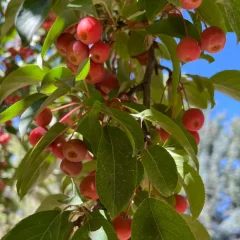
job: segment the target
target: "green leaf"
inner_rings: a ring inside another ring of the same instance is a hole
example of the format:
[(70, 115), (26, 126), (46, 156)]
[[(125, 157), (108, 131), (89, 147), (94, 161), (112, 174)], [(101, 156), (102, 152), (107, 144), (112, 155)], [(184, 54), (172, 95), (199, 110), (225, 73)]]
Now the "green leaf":
[(102, 128), (100, 124), (98, 119), (99, 117), (99, 113), (101, 110), (102, 106), (100, 102), (96, 102), (91, 110), (89, 111), (81, 117), (77, 127), (76, 130), (78, 132), (82, 134), (87, 140), (90, 143), (93, 150), (94, 155), (96, 155), (101, 137), (102, 133)]
[(12, 105), (4, 111), (0, 113), (0, 124), (1, 124), (8, 121), (21, 114), (34, 102), (45, 97), (46, 97), (46, 95), (41, 93), (34, 93), (36, 94), (29, 95), (17, 102)]
[(3, 24), (2, 23), (1, 32), (1, 37), (6, 36), (10, 29), (14, 26), (15, 18), (16, 15), (18, 10), (22, 4), (24, 0), (12, 0), (8, 3), (6, 11), (4, 15), (5, 20)]
[(63, 12), (59, 15), (59, 16), (54, 23), (47, 36), (44, 42), (41, 54), (42, 58), (43, 58), (50, 47), (56, 40), (60, 34), (70, 26), (73, 24), (78, 22), (79, 20), (79, 18), (78, 18), (73, 10), (67, 10)]
[(52, 1), (50, 0), (25, 0), (23, 4), (20, 8), (16, 16), (15, 23), (18, 32), (23, 41), (30, 42), (33, 36), (37, 31), (45, 19), (49, 14), (51, 7)]
[(181, 128), (170, 118), (164, 114), (152, 108), (151, 110), (146, 110), (138, 114), (133, 115), (141, 119), (145, 119), (157, 124), (159, 124), (165, 131), (169, 132), (188, 153), (198, 169), (199, 169), (199, 163), (192, 145), (189, 140), (187, 136), (186, 136)]
[(120, 31), (122, 32), (118, 32), (118, 34), (117, 34), (114, 46), (114, 48), (117, 52), (120, 58), (125, 59), (129, 59), (130, 57), (128, 51), (128, 47), (129, 35), (128, 37), (127, 33)]
[(193, 221), (191, 216), (189, 215), (184, 214), (182, 215), (181, 215), (187, 223), (191, 230), (194, 235), (195, 239), (198, 240), (209, 240), (211, 239), (209, 234), (203, 225), (197, 220)]
[(207, 63), (211, 63), (215, 62), (214, 56), (213, 58), (211, 55), (207, 54), (206, 55), (203, 51), (200, 56), (200, 59), (204, 59), (205, 60), (209, 62)]
[(71, 211), (66, 211), (62, 213), (61, 218), (61, 223), (59, 235), (59, 240), (65, 240), (70, 239), (71, 236), (74, 228), (74, 226), (73, 222), (69, 222), (69, 218), (70, 218)]
[(87, 76), (89, 72), (90, 68), (90, 58), (85, 58), (87, 59), (83, 60), (81, 64), (79, 65), (75, 79), (76, 81), (85, 80), (85, 79)]
[(38, 180), (40, 174), (44, 163), (45, 163), (44, 159), (46, 158), (49, 153), (43, 153), (47, 146), (49, 146), (57, 137), (61, 135), (66, 131), (68, 127), (65, 125), (61, 123), (57, 122), (58, 123), (54, 124), (40, 140), (33, 149), (32, 149), (25, 155), (27, 156), (24, 160), (24, 165), (20, 167), (23, 171), (19, 172), (19, 176), (17, 184), (17, 188), (20, 198), (23, 198), (27, 193), (35, 184)]
[(152, 74), (151, 85), (151, 100), (156, 103), (160, 103), (162, 95), (163, 95), (164, 86), (163, 83), (163, 75), (162, 71), (159, 71), (158, 74), (159, 74), (158, 76), (154, 74), (153, 76)]
[(135, 56), (140, 54), (146, 51), (147, 49), (146, 43), (147, 33), (145, 30), (133, 30), (135, 31), (131, 31), (131, 34), (129, 38), (128, 45), (128, 52), (130, 55), (131, 56)]
[(158, 200), (151, 198), (147, 198), (143, 202), (138, 208), (133, 218), (132, 227), (132, 235), (131, 240), (150, 240), (152, 239), (157, 240), (177, 240), (181, 239), (188, 240), (195, 240), (195, 239), (190, 229), (182, 217), (170, 206)]
[(127, 137), (123, 131), (118, 128), (114, 127), (105, 127), (99, 146), (97, 157), (97, 168), (96, 181), (97, 189), (99, 196), (100, 200), (103, 204), (108, 210), (112, 218), (118, 215), (125, 206), (130, 200), (135, 190), (137, 179), (137, 175), (136, 171), (137, 167), (137, 161), (136, 157), (132, 157), (132, 151), (130, 143)]
[(153, 185), (162, 195), (166, 196), (166, 197), (171, 195), (177, 186), (178, 180), (177, 168), (174, 160), (172, 157), (165, 148), (155, 145), (143, 150), (141, 154), (143, 164), (149, 179)]
[(182, 7), (181, 6), (180, 0), (167, 0), (168, 2), (173, 4), (174, 5), (178, 7)]
[(90, 225), (86, 224), (85, 225), (78, 229), (74, 234), (71, 240), (80, 240), (78, 239), (85, 240), (91, 240), (91, 238), (89, 236), (89, 226)]
[[(155, 21), (154, 23), (147, 27), (146, 31), (150, 34), (156, 35), (160, 34), (165, 35), (172, 37), (181, 38), (181, 39), (186, 37), (186, 33), (183, 21), (181, 17), (172, 17), (174, 18), (170, 18), (163, 20)], [(193, 24), (187, 20), (185, 20), (185, 21), (189, 36), (190, 36), (198, 40), (200, 39), (200, 35), (194, 24)]]
[(178, 171), (181, 176), (182, 180), (180, 182), (184, 189), (187, 195), (187, 198), (190, 205), (190, 209), (194, 220), (198, 218), (204, 206), (205, 198), (205, 190), (203, 182), (200, 176), (197, 171), (185, 162), (181, 161), (182, 160), (175, 159), (177, 165)]
[(157, 1), (155, 0), (145, 0), (144, 2), (146, 13), (146, 15), (149, 21), (154, 20), (154, 19), (164, 8), (168, 3), (166, 0)]
[(93, 1), (91, 0), (74, 0), (68, 5), (68, 9), (69, 8), (77, 9), (88, 14), (91, 14), (97, 17), (96, 11), (93, 5)]
[(67, 78), (72, 76), (71, 72), (68, 68), (59, 66), (61, 67), (57, 67), (49, 71), (44, 77), (41, 84), (41, 92), (43, 92), (47, 94), (50, 94), (58, 88), (53, 84), (59, 79), (62, 79)]
[(144, 144), (144, 136), (141, 128), (139, 123), (133, 117), (127, 113), (122, 111), (115, 108), (106, 108), (105, 111), (108, 115), (118, 123), (125, 132), (129, 139), (131, 143), (133, 149), (133, 153), (136, 154), (143, 148)]
[(163, 35), (159, 35), (159, 37), (160, 39), (167, 48), (171, 57), (172, 62), (173, 66), (172, 83), (171, 99), (171, 103), (173, 103), (177, 94), (178, 84), (179, 86), (180, 72), (181, 74), (180, 67), (180, 61), (176, 54), (176, 50), (177, 46), (176, 41), (171, 37), (170, 37)]
[(46, 211), (37, 213), (30, 216), (24, 219), (16, 225), (13, 229), (9, 231), (7, 235), (4, 236), (2, 240), (10, 240), (31, 239), (36, 239), (36, 240), (40, 239), (42, 240), (57, 239), (59, 238), (59, 234), (61, 223), (61, 211), (53, 210), (51, 211)]
[(240, 76), (240, 71), (234, 70), (227, 70), (218, 73), (211, 77), (210, 79), (214, 85), (215, 89), (229, 96), (238, 100), (239, 102), (240, 98), (240, 84), (239, 80)]
[(226, 31), (226, 27), (223, 15), (219, 8), (217, 4), (214, 0), (202, 0), (202, 1), (201, 5), (197, 8), (197, 12), (199, 13), (201, 17), (205, 22), (211, 26), (216, 26), (220, 27), (223, 31)]
[(24, 136), (28, 128), (32, 122), (38, 109), (39, 109), (42, 104), (46, 99), (48, 97), (44, 97), (34, 102), (30, 107), (26, 109), (22, 115), (21, 114), (19, 125), (19, 132), (21, 139)]
[(0, 103), (8, 96), (17, 90), (25, 86), (26, 86), (38, 83), (38, 82), (42, 81), (42, 80), (44, 76), (49, 70), (48, 68), (44, 67), (43, 70), (39, 68), (39, 66), (30, 64), (16, 70), (10, 73), (2, 82), (0, 86)]
[(57, 15), (61, 14), (62, 11), (64, 11), (62, 10), (66, 8), (69, 2), (69, 0), (53, 0), (52, 9), (55, 14), (56, 12), (56, 16)]

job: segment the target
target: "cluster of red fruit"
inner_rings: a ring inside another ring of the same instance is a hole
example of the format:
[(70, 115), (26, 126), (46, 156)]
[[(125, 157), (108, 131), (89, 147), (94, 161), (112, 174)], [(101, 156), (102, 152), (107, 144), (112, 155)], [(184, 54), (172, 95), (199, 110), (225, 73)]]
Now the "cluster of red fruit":
[[(85, 81), (92, 83), (97, 83), (102, 81), (105, 73), (103, 63), (107, 61), (110, 55), (111, 50), (108, 44), (100, 41), (103, 33), (103, 29), (102, 25), (100, 21), (93, 17), (86, 17), (80, 20), (80, 21), (75, 28), (75, 25), (69, 30), (68, 28), (67, 32), (62, 33), (58, 38), (56, 42), (56, 46), (61, 55), (66, 56), (67, 62), (67, 66), (71, 71), (74, 76), (77, 72), (78, 66), (82, 61), (90, 56), (91, 61), (90, 64), (90, 70), (88, 75)], [(74, 27), (77, 33), (74, 34)]]
[[(193, 108), (184, 112), (182, 120), (182, 122), (184, 126), (192, 135), (196, 141), (197, 145), (199, 145), (200, 141), (200, 137), (197, 131), (198, 131), (203, 127), (204, 121), (204, 116), (203, 112), (199, 109), (195, 108)], [(159, 136), (162, 141), (163, 142), (167, 141), (170, 137), (170, 134), (163, 129), (160, 129), (158, 132)]]
[[(200, 45), (197, 40), (191, 37), (187, 37), (181, 40), (178, 45), (177, 48), (177, 55), (180, 60), (185, 63), (188, 62), (196, 60), (200, 57), (201, 53), (202, 50), (213, 54), (214, 53), (220, 52), (224, 47), (226, 43), (226, 35), (222, 29), (218, 27), (214, 26), (212, 26), (207, 28), (201, 33), (200, 40)], [(182, 6), (185, 9), (190, 10), (195, 9), (201, 5), (202, 1), (203, 0), (181, 0)]]

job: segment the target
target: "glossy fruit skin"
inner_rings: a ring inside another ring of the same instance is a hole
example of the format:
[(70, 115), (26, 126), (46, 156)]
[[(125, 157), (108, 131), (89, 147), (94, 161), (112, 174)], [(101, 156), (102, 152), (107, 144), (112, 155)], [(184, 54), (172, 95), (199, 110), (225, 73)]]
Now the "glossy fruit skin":
[(47, 129), (43, 127), (38, 127), (34, 129), (30, 132), (29, 139), (29, 141), (32, 146), (35, 146), (42, 137), (47, 133)]
[(185, 128), (190, 131), (196, 131), (200, 130), (203, 126), (204, 122), (204, 116), (203, 112), (199, 109), (195, 108), (194, 108), (187, 110), (184, 114), (182, 120), (182, 122)]
[(69, 161), (76, 162), (80, 162), (84, 160), (87, 152), (87, 149), (83, 141), (82, 141), (78, 139), (72, 139), (67, 142), (64, 143), (63, 148), (63, 154), (65, 158)]
[(201, 34), (201, 48), (206, 51), (210, 53), (215, 53), (219, 52), (225, 47), (226, 41), (226, 35), (221, 28), (214, 26), (213, 26), (204, 30)]
[(86, 177), (82, 180), (79, 187), (80, 191), (84, 197), (88, 199), (97, 200), (99, 197), (96, 189), (96, 185), (95, 172)]
[(58, 51), (59, 51), (61, 55), (66, 56), (67, 52), (67, 48), (70, 43), (75, 40), (75, 38), (72, 34), (68, 33), (62, 33), (58, 38), (56, 42), (56, 47)]
[(61, 162), (60, 167), (61, 171), (67, 175), (71, 177), (77, 177), (80, 173), (82, 169), (82, 162), (74, 162), (68, 161), (68, 160), (64, 158)]
[(177, 46), (177, 55), (180, 60), (185, 63), (197, 60), (200, 56), (201, 52), (201, 49), (198, 43), (195, 39), (190, 37), (185, 37), (187, 38), (182, 39)]
[(75, 65), (79, 65), (84, 59), (88, 58), (89, 54), (89, 50), (88, 46), (87, 46), (80, 41), (78, 40), (74, 41), (73, 41), (68, 45), (67, 49), (67, 53), (66, 53), (68, 61)]
[(78, 67), (78, 66), (73, 64), (69, 61), (67, 59), (66, 64), (68, 69), (69, 68), (74, 76), (75, 75), (76, 75)]
[(51, 109), (47, 107), (48, 108), (45, 108), (42, 112), (38, 114), (34, 120), (35, 124), (39, 126), (44, 127), (48, 125), (48, 123), (49, 125), (52, 119), (52, 114)]
[(202, 1), (203, 0), (181, 0), (181, 4), (182, 8), (186, 9), (187, 10), (192, 10), (197, 8), (201, 5)]
[(11, 135), (8, 133), (0, 133), (0, 144), (3, 145), (7, 145), (9, 142), (11, 138)]
[(114, 228), (117, 235), (119, 239), (120, 240), (128, 240), (131, 236), (131, 229), (132, 219), (121, 216), (117, 216), (113, 221), (112, 220)]
[(175, 195), (176, 202), (174, 208), (178, 213), (183, 213), (187, 211), (188, 207), (188, 203), (185, 197), (184, 197), (180, 195)]
[(95, 84), (96, 83), (98, 83), (102, 81), (104, 76), (105, 71), (104, 68), (103, 64), (98, 63), (94, 63), (92, 60), (90, 63), (90, 70), (88, 75), (86, 79), (87, 82)]
[(92, 161), (92, 160), (96, 160), (96, 158), (94, 158), (87, 150), (87, 153), (85, 157), (85, 159)]
[(158, 133), (162, 142), (166, 142), (170, 137), (171, 136), (168, 132), (161, 128), (162, 129), (158, 130)]
[(96, 84), (96, 88), (100, 91), (105, 94), (109, 94), (112, 90), (115, 90), (119, 88), (119, 83), (117, 78), (115, 74), (111, 72), (107, 71), (104, 74), (104, 76), (101, 82)]
[(101, 37), (102, 37), (103, 29), (101, 22), (95, 18), (90, 16), (82, 19), (79, 23), (77, 27), (77, 33), (78, 39), (82, 42), (87, 45), (93, 44), (99, 41), (100, 41)]
[(200, 137), (198, 132), (194, 131), (189, 131), (196, 141), (197, 145), (201, 144), (200, 143)]
[(109, 58), (111, 50), (108, 44), (102, 42), (98, 42), (94, 44), (90, 49), (91, 60), (95, 62), (96, 63), (102, 63), (106, 62)]
[(64, 159), (63, 150), (63, 146), (65, 143), (65, 138), (62, 136), (58, 137), (51, 145), (51, 151), (53, 155), (57, 158), (62, 159)]

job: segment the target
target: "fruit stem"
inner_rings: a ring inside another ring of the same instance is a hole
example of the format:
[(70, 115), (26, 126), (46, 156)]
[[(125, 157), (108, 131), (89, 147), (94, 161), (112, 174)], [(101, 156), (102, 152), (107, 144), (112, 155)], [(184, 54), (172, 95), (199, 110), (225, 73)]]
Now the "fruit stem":
[(181, 11), (177, 8), (174, 9), (180, 14), (183, 21), (185, 32), (187, 37), (188, 36), (189, 36), (187, 27), (186, 22)]
[(79, 106), (75, 108), (62, 117), (59, 121), (61, 123), (65, 120), (75, 112), (81, 108), (82, 107), (84, 106), (81, 106), (83, 105)]
[(207, 24), (206, 23), (201, 16), (197, 10), (195, 10), (196, 15), (198, 16), (203, 23), (206, 29), (208, 28)]
[(50, 111), (52, 112), (56, 112), (65, 108), (73, 106), (79, 104), (75, 102), (71, 103), (70, 103), (60, 107), (56, 108)]

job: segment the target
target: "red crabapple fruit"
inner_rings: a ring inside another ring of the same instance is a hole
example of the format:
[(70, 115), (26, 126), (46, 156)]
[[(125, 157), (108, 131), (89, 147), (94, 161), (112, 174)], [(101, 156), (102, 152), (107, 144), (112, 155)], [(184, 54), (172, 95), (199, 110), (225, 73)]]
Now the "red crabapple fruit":
[(61, 171), (67, 175), (71, 177), (77, 177), (81, 171), (82, 169), (82, 162), (74, 162), (68, 161), (68, 160), (64, 158), (61, 163), (60, 166)]
[(66, 56), (67, 52), (67, 48), (69, 44), (70, 43), (75, 40), (75, 38), (72, 34), (68, 33), (62, 33), (58, 38), (56, 42), (56, 47), (59, 52), (64, 56)]
[(69, 68), (74, 76), (75, 75), (76, 75), (78, 67), (78, 66), (73, 64), (69, 61), (67, 59), (66, 64), (68, 69)]
[(188, 203), (185, 197), (184, 197), (180, 195), (175, 195), (176, 202), (174, 208), (178, 213), (182, 213), (186, 212), (186, 211), (188, 208)]
[(198, 132), (194, 131), (189, 131), (194, 138), (198, 146), (200, 143), (200, 137)]
[(204, 50), (210, 53), (216, 53), (222, 50), (224, 47), (226, 43), (226, 35), (222, 29), (218, 27), (214, 26), (213, 26), (204, 30), (201, 34), (201, 44), (202, 50)]
[(110, 52), (111, 50), (108, 44), (101, 42), (97, 42), (91, 47), (90, 52), (92, 61), (94, 61), (96, 63), (103, 63), (107, 61), (110, 55)]
[(61, 136), (56, 139), (55, 140), (51, 145), (51, 151), (53, 155), (57, 158), (62, 159), (64, 158), (63, 151), (63, 146), (65, 143), (65, 138), (62, 136)]
[(92, 173), (84, 178), (81, 182), (79, 187), (80, 191), (84, 197), (88, 199), (97, 200), (99, 197), (97, 192), (96, 187), (95, 173)]
[(170, 137), (171, 136), (168, 132), (161, 128), (162, 129), (158, 130), (158, 133), (162, 142), (166, 142)]
[(92, 161), (92, 160), (96, 160), (87, 150), (87, 153), (85, 157), (85, 159)]
[(88, 58), (89, 54), (89, 51), (88, 46), (87, 46), (80, 41), (78, 40), (70, 42), (67, 48), (67, 53), (66, 53), (68, 61), (75, 65), (79, 65), (84, 59)]
[(197, 8), (201, 5), (202, 1), (203, 0), (181, 0), (181, 4), (182, 8), (186, 9), (187, 10), (192, 10)]
[(79, 23), (77, 29), (77, 33), (78, 39), (82, 42), (87, 45), (93, 44), (99, 41), (100, 41), (103, 31), (103, 29), (102, 25), (100, 21), (93, 17), (84, 17)]
[(5, 186), (4, 182), (0, 180), (0, 191), (2, 191), (3, 190)]
[(7, 145), (9, 142), (11, 138), (11, 135), (8, 133), (0, 133), (0, 144), (3, 145)]
[(34, 120), (35, 124), (39, 126), (44, 127), (46, 126), (51, 122), (52, 118), (52, 114), (51, 109), (47, 107), (48, 108), (46, 108), (41, 112), (38, 114)]
[(132, 220), (130, 218), (122, 216), (118, 216), (112, 221), (113, 223), (114, 229), (119, 239), (120, 240), (128, 240), (131, 236), (131, 228)]
[(201, 53), (201, 49), (198, 43), (195, 39), (190, 37), (185, 37), (187, 38), (182, 39), (177, 46), (177, 55), (180, 60), (185, 63), (193, 61), (199, 58)]
[(107, 94), (111, 92), (113, 90), (115, 90), (119, 88), (119, 83), (117, 78), (116, 75), (111, 72), (106, 71), (104, 74), (104, 76), (101, 82), (96, 84), (96, 88), (102, 92), (102, 93)]
[(98, 83), (102, 81), (104, 76), (104, 72), (105, 72), (103, 64), (98, 63), (94, 63), (92, 60), (90, 63), (90, 69), (88, 75), (86, 79), (87, 82), (91, 83), (95, 84), (93, 83)]
[(202, 111), (199, 109), (194, 108), (187, 110), (184, 114), (182, 120), (182, 122), (185, 128), (190, 131), (197, 131), (201, 129), (204, 123), (204, 115)]
[(79, 162), (85, 159), (86, 153), (87, 153), (87, 149), (84, 143), (84, 142), (79, 139), (72, 139), (67, 142), (64, 143), (63, 148), (63, 154), (66, 159), (73, 162)]
[(47, 133), (47, 129), (43, 127), (38, 127), (34, 129), (33, 129), (30, 134), (29, 137), (29, 141), (32, 146), (35, 146), (42, 137)]

